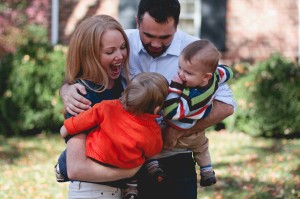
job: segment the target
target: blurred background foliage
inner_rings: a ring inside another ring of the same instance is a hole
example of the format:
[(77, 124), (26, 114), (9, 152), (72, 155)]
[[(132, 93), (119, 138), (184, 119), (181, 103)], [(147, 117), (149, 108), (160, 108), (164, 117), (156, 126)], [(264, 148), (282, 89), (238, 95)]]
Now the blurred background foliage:
[[(28, 0), (8, 0), (0, 3), (0, 160), (2, 171), (0, 175), (0, 198), (67, 198), (68, 184), (56, 182), (52, 172), (58, 156), (65, 147), (64, 142), (57, 133), (63, 121), (63, 107), (59, 94), (59, 89), (62, 85), (67, 48), (66, 46), (50, 46), (43, 19), (38, 22), (33, 18), (28, 18), (25, 11), (28, 5)], [(206, 188), (198, 187), (198, 198), (300, 198), (300, 190), (299, 139), (283, 139), (285, 138), (300, 138), (300, 88), (300, 66), (296, 63), (279, 54), (274, 54), (264, 61), (252, 64), (245, 62), (231, 65), (235, 73), (234, 79), (229, 82), (237, 105), (235, 113), (216, 127), (225, 128), (225, 131), (215, 132), (211, 131), (207, 134), (211, 143), (210, 148), (219, 182), (215, 186)], [(35, 0), (40, 3), (45, 0)], [(33, 14), (39, 8), (34, 8)], [(34, 134), (38, 136), (25, 136)]]
[[(64, 69), (67, 47), (61, 46), (51, 46), (47, 41), (45, 30), (38, 26), (32, 25), (25, 28), (22, 35), (23, 43), (17, 48), (16, 52), (5, 55), (0, 62), (0, 91), (1, 95), (0, 102), (0, 116), (1, 122), (0, 133), (4, 135), (13, 135), (39, 132), (44, 129), (56, 129), (61, 125), (63, 118), (63, 107), (59, 95), (59, 89), (62, 84), (64, 75)], [(237, 106), (236, 112), (223, 123), (229, 131), (243, 132), (253, 136), (278, 137), (298, 137), (300, 130), (300, 117), (298, 113), (300, 112), (300, 70), (299, 65), (286, 59), (279, 54), (274, 54), (269, 59), (252, 65), (241, 63), (231, 66), (235, 71), (235, 78), (230, 83)]]
[(0, 62), (0, 82), (1, 86), (0, 90), (1, 94), (0, 103), (0, 116), (2, 124), (0, 128), (1, 134), (8, 135), (39, 133), (42, 130), (57, 129), (62, 123), (63, 117), (62, 113), (63, 107), (59, 97), (59, 89), (62, 84), (64, 75), (64, 71), (66, 47), (60, 46), (51, 46), (47, 40), (46, 30), (40, 26), (30, 25), (23, 29), (22, 37), (24, 41), (17, 48), (16, 52), (5, 55)]
[[(64, 75), (64, 68), (67, 48), (64, 46), (51, 46), (48, 38), (45, 20), (38, 20), (38, 17), (33, 18), (28, 15), (29, 1), (25, 0), (19, 1), (11, 0), (1, 3), (0, 8), (0, 21), (1, 23), (0, 32), (0, 119), (1, 123), (0, 128), (0, 134), (7, 136), (36, 134), (44, 130), (50, 130), (57, 131), (63, 120), (63, 107), (59, 97), (59, 89), (62, 84)], [(35, 10), (39, 7), (35, 8), (31, 6), (30, 10)]]
[[(0, 14), (7, 18), (5, 26), (0, 26), (0, 46), (5, 49), (0, 49), (0, 134), (7, 136), (36, 134), (44, 130), (56, 132), (62, 123), (63, 119), (63, 106), (59, 94), (59, 89), (63, 82), (67, 47), (58, 45), (54, 46), (50, 45), (45, 26), (42, 22), (31, 21), (24, 11), (28, 5), (28, 1), (20, 1), (10, 0), (0, 5)], [(246, 63), (236, 63), (231, 66), (235, 72), (235, 77), (230, 83), (237, 106), (235, 113), (224, 121), (220, 126), (225, 128), (231, 132), (242, 132), (254, 136), (258, 136), (282, 138), (300, 137), (300, 120), (299, 116), (300, 108), (300, 66), (279, 54), (274, 54), (265, 60), (254, 64)]]
[[(274, 137), (278, 138), (287, 137), (299, 137), (300, 129), (300, 118), (299, 114), (300, 110), (300, 92), (299, 88), (300, 84), (300, 69), (299, 65), (286, 59), (281, 54), (274, 54), (267, 59), (267, 60), (257, 63), (252, 66), (240, 64), (233, 67), (236, 69), (236, 79), (231, 85), (237, 105), (236, 112), (226, 121), (228, 128), (234, 131), (243, 132), (253, 136)], [(238, 72), (242, 70), (242, 74)]]

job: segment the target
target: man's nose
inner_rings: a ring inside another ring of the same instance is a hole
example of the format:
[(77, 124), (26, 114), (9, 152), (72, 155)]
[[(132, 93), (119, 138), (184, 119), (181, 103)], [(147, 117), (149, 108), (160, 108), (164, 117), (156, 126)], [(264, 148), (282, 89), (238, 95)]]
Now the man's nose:
[(154, 39), (151, 43), (151, 46), (155, 48), (160, 48), (162, 46), (162, 42), (158, 39)]

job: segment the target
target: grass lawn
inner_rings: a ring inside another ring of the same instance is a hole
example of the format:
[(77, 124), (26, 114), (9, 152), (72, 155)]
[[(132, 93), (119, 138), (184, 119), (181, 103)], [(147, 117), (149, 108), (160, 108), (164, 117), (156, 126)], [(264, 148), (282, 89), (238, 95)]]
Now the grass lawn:
[[(210, 150), (214, 168), (218, 179), (217, 184), (211, 187), (198, 189), (198, 199), (268, 199), (274, 198), (285, 199), (300, 198), (300, 139), (296, 140), (278, 140), (258, 138), (252, 138), (244, 134), (220, 132), (210, 132), (206, 134), (210, 139)], [(50, 135), (42, 134), (36, 137), (16, 138), (6, 138), (0, 137), (0, 165), (1, 169), (0, 176), (0, 199), (19, 199), (67, 198), (67, 183), (57, 183), (53, 174), (53, 167), (60, 153), (65, 147), (64, 141), (57, 135)]]

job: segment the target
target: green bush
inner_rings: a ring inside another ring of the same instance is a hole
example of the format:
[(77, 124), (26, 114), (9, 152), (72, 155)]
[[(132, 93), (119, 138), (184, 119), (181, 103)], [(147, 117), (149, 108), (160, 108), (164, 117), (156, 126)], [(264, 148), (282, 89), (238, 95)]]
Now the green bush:
[(34, 131), (38, 131), (42, 129), (51, 129), (56, 128), (62, 124), (63, 118), (62, 112), (63, 108), (59, 95), (59, 89), (62, 84), (64, 75), (65, 55), (64, 48), (59, 46), (53, 47), (47, 42), (46, 31), (42, 28), (35, 26), (29, 26), (26, 31), (24, 42), (13, 55), (6, 55), (0, 62), (0, 72), (5, 71), (1, 76), (0, 118), (3, 124), (0, 128), (0, 133), (7, 135), (19, 134), (25, 132)]
[(300, 80), (300, 67), (292, 62), (288, 61), (279, 54), (275, 54), (265, 61), (257, 64), (249, 72), (247, 75), (240, 78), (231, 86), (238, 105), (235, 113), (231, 119), (230, 126), (238, 130), (254, 136), (279, 137), (289, 137), (299, 136), (300, 130)]

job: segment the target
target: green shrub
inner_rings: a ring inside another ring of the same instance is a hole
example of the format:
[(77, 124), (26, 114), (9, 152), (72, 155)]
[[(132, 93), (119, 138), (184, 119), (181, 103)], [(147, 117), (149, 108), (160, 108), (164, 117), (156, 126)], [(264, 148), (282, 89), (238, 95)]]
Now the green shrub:
[(0, 101), (0, 118), (3, 122), (0, 128), (1, 134), (9, 135), (32, 131), (37, 131), (43, 129), (51, 129), (56, 128), (61, 125), (63, 118), (62, 113), (63, 107), (59, 95), (59, 89), (62, 84), (64, 75), (65, 55), (63, 47), (57, 46), (53, 48), (47, 41), (46, 32), (45, 30), (36, 26), (29, 26), (26, 30), (28, 33), (23, 45), (19, 47), (16, 53), (12, 55), (7, 55), (4, 59), (0, 61), (0, 71), (6, 71), (5, 76), (1, 75), (1, 79), (5, 88), (0, 87), (2, 91)]
[(279, 137), (296, 136), (300, 131), (300, 81), (300, 67), (292, 62), (287, 60), (278, 54), (274, 54), (266, 61), (257, 64), (249, 72), (247, 75), (240, 78), (231, 86), (238, 105), (235, 113), (231, 120), (231, 124), (236, 130), (241, 131), (254, 136)]

